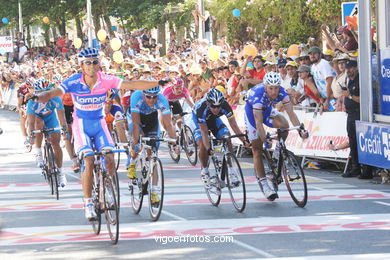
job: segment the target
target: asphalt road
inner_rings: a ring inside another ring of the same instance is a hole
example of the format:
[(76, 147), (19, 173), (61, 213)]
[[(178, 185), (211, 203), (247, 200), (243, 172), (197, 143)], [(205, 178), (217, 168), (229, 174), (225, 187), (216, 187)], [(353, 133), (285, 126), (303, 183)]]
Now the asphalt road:
[(158, 222), (152, 222), (146, 204), (138, 216), (131, 211), (126, 175), (122, 165), (120, 172), (121, 185), (120, 242), (114, 246), (109, 242), (104, 221), (101, 235), (94, 235), (91, 227), (83, 215), (80, 176), (71, 171), (69, 159), (65, 155), (65, 169), (68, 179), (68, 185), (60, 191), (60, 200), (56, 200), (49, 192), (49, 188), (35, 165), (33, 154), (25, 152), (16, 113), (0, 110), (0, 126), (5, 131), (0, 137), (0, 211), (2, 222), (0, 240), (0, 259), (205, 259), (251, 259), (260, 258), (283, 259), (390, 259), (390, 186), (386, 184), (375, 184), (368, 180), (343, 179), (339, 173), (316, 170), (306, 170), (309, 190), (309, 201), (305, 208), (298, 208), (292, 201), (283, 184), (279, 193), (280, 198), (273, 202), (265, 200), (253, 178), (253, 165), (250, 159), (240, 159), (246, 178), (248, 203), (244, 213), (235, 212), (227, 191), (223, 189), (222, 204), (218, 207), (212, 207), (208, 201), (200, 180), (200, 167), (191, 167), (184, 157), (179, 164), (173, 163), (163, 146), (160, 155), (164, 166), (165, 182), (165, 199), (163, 212)]

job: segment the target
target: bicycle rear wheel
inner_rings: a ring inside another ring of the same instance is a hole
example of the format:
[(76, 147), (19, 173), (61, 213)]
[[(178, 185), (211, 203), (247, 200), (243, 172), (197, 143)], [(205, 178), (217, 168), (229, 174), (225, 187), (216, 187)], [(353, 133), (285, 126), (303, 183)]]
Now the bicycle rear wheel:
[(137, 214), (139, 213), (142, 207), (143, 200), (144, 194), (144, 189), (142, 181), (142, 178), (143, 174), (147, 174), (146, 171), (145, 167), (143, 167), (143, 163), (142, 159), (138, 159), (136, 162), (136, 179), (132, 180), (130, 180), (129, 184), (129, 188), (131, 200), (131, 203), (133, 210), (134, 213)]
[(184, 126), (184, 131), (182, 136), (182, 140), (185, 152), (188, 159), (191, 165), (195, 166), (197, 162), (198, 157), (197, 150), (197, 146), (195, 140), (194, 135), (192, 131), (189, 126), (185, 125)]
[(306, 205), (308, 197), (307, 186), (305, 176), (300, 164), (295, 156), (292, 152), (288, 151), (287, 150), (287, 154), (282, 155), (284, 160), (283, 162), (282, 171), (283, 177), (290, 195), (293, 200), (297, 206), (302, 207)]
[(162, 164), (159, 158), (153, 158), (154, 162), (153, 163), (153, 167), (149, 181), (148, 189), (149, 191), (149, 209), (151, 217), (153, 221), (157, 221), (160, 217), (163, 205), (164, 191), (164, 176), (163, 171)]
[(221, 198), (221, 182), (219, 176), (220, 168), (214, 158), (212, 158), (213, 163), (214, 167), (214, 170), (210, 170), (210, 176), (209, 183), (210, 181), (210, 186), (209, 188), (205, 187), (205, 189), (207, 196), (209, 200), (213, 206), (218, 206), (220, 202)]
[(47, 153), (46, 156), (47, 161), (46, 161), (48, 168), (48, 176), (51, 188), (51, 191), (52, 195), (56, 194), (56, 198), (58, 201), (59, 197), (58, 183), (57, 172), (57, 166), (56, 168), (54, 153), (52, 148), (51, 145), (47, 145), (46, 150)]
[(104, 206), (104, 211), (106, 219), (106, 223), (108, 231), (111, 241), (113, 244), (117, 244), (119, 237), (119, 210), (116, 199), (116, 195), (115, 190), (111, 176), (107, 175), (104, 179), (103, 196)]
[(119, 178), (117, 170), (116, 170), (112, 177), (113, 183), (113, 187), (114, 185), (115, 191), (116, 199), (118, 207), (118, 211), (120, 208), (120, 193)]
[(225, 173), (226, 180), (226, 184), (228, 188), (232, 202), (234, 206), (238, 212), (243, 212), (246, 206), (246, 190), (244, 177), (239, 163), (235, 155), (231, 153), (227, 153), (225, 157), (226, 161), (223, 170)]
[[(117, 146), (117, 143), (119, 143), (119, 137), (117, 132), (116, 129), (113, 129), (112, 134), (112, 138), (114, 142), (115, 146), (115, 149), (119, 149), (121, 148)], [(120, 163), (120, 153), (114, 153), (115, 165), (116, 172), (118, 170)]]
[(93, 228), (95, 234), (99, 234), (101, 230), (101, 214), (100, 201), (100, 197), (99, 199), (100, 194), (99, 189), (100, 191), (98, 175), (95, 171), (93, 174), (92, 185), (92, 198), (94, 203), (95, 211), (96, 215), (97, 215), (96, 219), (90, 221), (91, 224)]
[(54, 187), (54, 191), (56, 196), (56, 199), (59, 200), (59, 191), (58, 174), (58, 169), (54, 169), (56, 170), (51, 174), (52, 178), (52, 182)]
[(174, 150), (173, 145), (169, 144), (168, 145), (169, 154), (173, 161), (177, 163), (180, 161), (180, 153), (176, 153), (175, 148)]

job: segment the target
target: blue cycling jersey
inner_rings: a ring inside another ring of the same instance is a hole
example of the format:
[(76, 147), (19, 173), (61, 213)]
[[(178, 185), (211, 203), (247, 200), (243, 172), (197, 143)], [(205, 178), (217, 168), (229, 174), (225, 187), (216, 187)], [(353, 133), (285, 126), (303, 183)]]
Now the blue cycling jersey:
[(169, 103), (162, 93), (158, 93), (157, 96), (157, 100), (153, 107), (150, 107), (145, 101), (143, 96), (143, 92), (140, 90), (136, 90), (131, 96), (131, 112), (133, 112), (141, 114), (150, 114), (158, 110), (160, 110), (163, 116), (171, 113)]
[(280, 102), (281, 102), (285, 105), (289, 103), (290, 103), (290, 99), (288, 95), (283, 87), (280, 87), (279, 94), (277, 98), (271, 101), (266, 92), (266, 90), (265, 85), (262, 83), (257, 85), (250, 89), (247, 95), (247, 97), (246, 106), (254, 110), (263, 111), (264, 111)]
[(53, 113), (55, 117), (55, 110), (64, 109), (61, 98), (59, 97), (55, 97), (46, 102), (47, 103), (36, 102), (32, 100), (29, 100), (27, 106), (27, 114), (34, 114), (39, 117), (42, 118), (48, 117), (53, 115)]

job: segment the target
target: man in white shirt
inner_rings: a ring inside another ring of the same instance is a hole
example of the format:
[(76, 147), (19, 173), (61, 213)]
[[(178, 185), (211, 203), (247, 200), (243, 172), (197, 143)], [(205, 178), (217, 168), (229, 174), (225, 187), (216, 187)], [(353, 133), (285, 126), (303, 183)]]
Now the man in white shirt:
[(18, 60), (19, 62), (23, 62), (23, 59), (28, 50), (24, 43), (25, 42), (21, 40), (20, 42), (19, 40), (19, 53)]
[(309, 49), (309, 57), (312, 64), (311, 69), (311, 73), (321, 96), (327, 100), (323, 103), (325, 111), (329, 109), (329, 102), (332, 96), (332, 90), (331, 86), (333, 79), (336, 75), (334, 70), (329, 63), (329, 62), (321, 58), (322, 52), (320, 48), (316, 46), (314, 46)]

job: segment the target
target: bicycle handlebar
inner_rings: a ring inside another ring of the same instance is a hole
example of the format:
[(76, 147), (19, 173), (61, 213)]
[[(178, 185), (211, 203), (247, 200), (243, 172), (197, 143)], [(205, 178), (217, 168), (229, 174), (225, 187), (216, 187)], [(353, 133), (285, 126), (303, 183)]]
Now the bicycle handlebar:
[(283, 133), (295, 130), (302, 131), (304, 131), (305, 130), (304, 125), (302, 122), (299, 126), (295, 126), (290, 128), (284, 129), (278, 128), (276, 133), (270, 134), (272, 133), (267, 133), (266, 138), (266, 139), (270, 140), (278, 138), (279, 135)]
[(147, 141), (160, 142), (158, 141), (167, 142), (172, 142), (176, 143), (177, 140), (172, 138), (166, 138), (150, 137), (141, 137), (142, 142), (143, 141)]
[(117, 153), (126, 152), (126, 150), (122, 149), (115, 149), (111, 150), (104, 150), (99, 152), (93, 151), (85, 153), (84, 152), (80, 153), (79, 158), (82, 159), (88, 156), (93, 156), (95, 155), (102, 156), (113, 153)]
[(235, 135), (225, 136), (221, 138), (217, 138), (217, 140), (226, 140), (234, 138), (245, 137), (246, 141), (247, 139), (247, 135), (245, 134), (239, 134)]
[(53, 131), (62, 130), (63, 130), (62, 128), (58, 127), (56, 128), (51, 128), (36, 130), (30, 131), (34, 134), (41, 133), (45, 133)]

